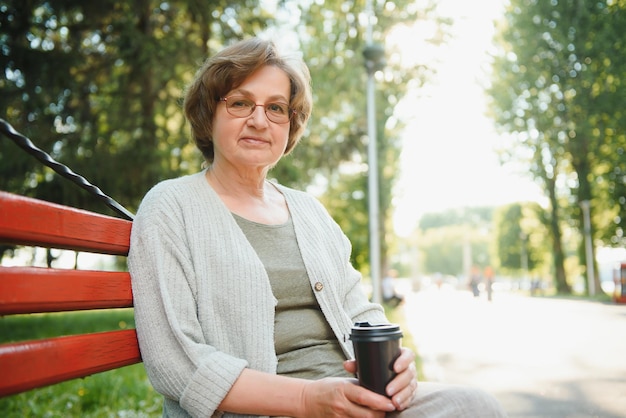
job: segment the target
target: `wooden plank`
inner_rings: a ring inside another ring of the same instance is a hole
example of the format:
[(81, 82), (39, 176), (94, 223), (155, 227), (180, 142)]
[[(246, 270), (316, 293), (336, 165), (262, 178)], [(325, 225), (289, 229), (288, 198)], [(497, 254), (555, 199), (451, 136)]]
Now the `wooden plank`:
[(0, 368), (2, 375), (0, 382), (0, 397), (22, 392), (32, 389), (49, 385), (141, 362), (140, 354), (135, 330), (131, 329), (48, 339), (0, 345)]
[(92, 309), (132, 307), (133, 303), (130, 277), (129, 272), (71, 270), (53, 269), (33, 267), (0, 267), (0, 315), (28, 313), (55, 312)]
[(127, 255), (129, 246), (131, 225), (131, 221), (99, 214), (9, 193), (0, 191), (0, 242), (102, 253), (117, 255)]

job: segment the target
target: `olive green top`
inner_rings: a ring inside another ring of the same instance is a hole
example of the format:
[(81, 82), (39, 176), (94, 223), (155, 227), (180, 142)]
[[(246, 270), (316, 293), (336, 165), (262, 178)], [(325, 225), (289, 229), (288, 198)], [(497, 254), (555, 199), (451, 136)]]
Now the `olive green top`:
[(348, 376), (342, 365), (345, 358), (338, 341), (324, 316), (314, 295), (297, 243), (291, 218), (283, 225), (267, 225), (254, 222), (234, 215), (237, 222), (266, 268), (273, 293), (277, 301), (275, 320), (275, 347), (278, 360), (277, 373), (284, 375), (309, 379), (317, 379), (329, 376)]

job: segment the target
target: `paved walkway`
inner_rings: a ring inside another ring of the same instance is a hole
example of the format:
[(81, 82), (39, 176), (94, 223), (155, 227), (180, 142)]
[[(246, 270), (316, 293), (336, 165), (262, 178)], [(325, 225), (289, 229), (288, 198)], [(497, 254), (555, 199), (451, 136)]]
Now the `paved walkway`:
[(545, 298), (531, 298), (508, 294), (495, 294), (493, 302), (473, 298), (470, 293), (450, 290), (427, 290), (408, 294), (404, 307), (408, 324), (419, 353), (424, 360), (424, 372), (427, 380), (476, 385), (493, 393), (500, 399), (511, 418), (532, 417), (568, 418), (589, 417), (609, 418), (626, 417), (626, 306), (592, 302)]

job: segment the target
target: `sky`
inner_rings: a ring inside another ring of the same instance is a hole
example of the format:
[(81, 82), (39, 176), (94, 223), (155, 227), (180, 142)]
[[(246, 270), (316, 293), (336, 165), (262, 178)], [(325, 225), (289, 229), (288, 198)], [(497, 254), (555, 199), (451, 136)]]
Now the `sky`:
[[(493, 20), (502, 14), (504, 0), (482, 0), (480, 6), (466, 0), (440, 0), (439, 5), (440, 14), (453, 18), (453, 39), (445, 46), (429, 51), (416, 42), (427, 28), (414, 27), (401, 29), (387, 40), (388, 43), (397, 43), (409, 60), (413, 57), (437, 66), (437, 74), (428, 87), (420, 87), (418, 91), (410, 93), (397, 109), (397, 114), (406, 124), (402, 137), (401, 174), (394, 200), (395, 211), (394, 222), (396, 233), (405, 235), (412, 231), (421, 214), (459, 207), (500, 205), (518, 201), (541, 200), (541, 192), (527, 174), (508, 166), (501, 166), (495, 151), (500, 140), (491, 120), (485, 115), (487, 103), (481, 84), (488, 69), (488, 55), (494, 30)], [(438, 58), (438, 63), (431, 62), (432, 58)]]

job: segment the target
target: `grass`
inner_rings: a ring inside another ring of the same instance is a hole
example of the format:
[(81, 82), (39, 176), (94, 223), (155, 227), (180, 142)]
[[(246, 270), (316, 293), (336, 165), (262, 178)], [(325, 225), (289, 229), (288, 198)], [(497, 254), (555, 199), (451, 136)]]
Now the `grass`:
[[(74, 417), (95, 418), (116, 417), (125, 418), (142, 417), (149, 418), (162, 416), (162, 398), (150, 385), (143, 364), (138, 364), (34, 390), (0, 399), (0, 416), (8, 418), (27, 417)], [(131, 328), (135, 327), (132, 309), (117, 309), (112, 310), (64, 313), (8, 316), (0, 318), (0, 343), (73, 334)]]
[(3, 417), (11, 418), (24, 417), (83, 417), (87, 418), (114, 417), (160, 417), (162, 413), (162, 398), (152, 388), (147, 379), (143, 365), (139, 364), (98, 374), (82, 379), (77, 379), (1, 399), (0, 408)]

